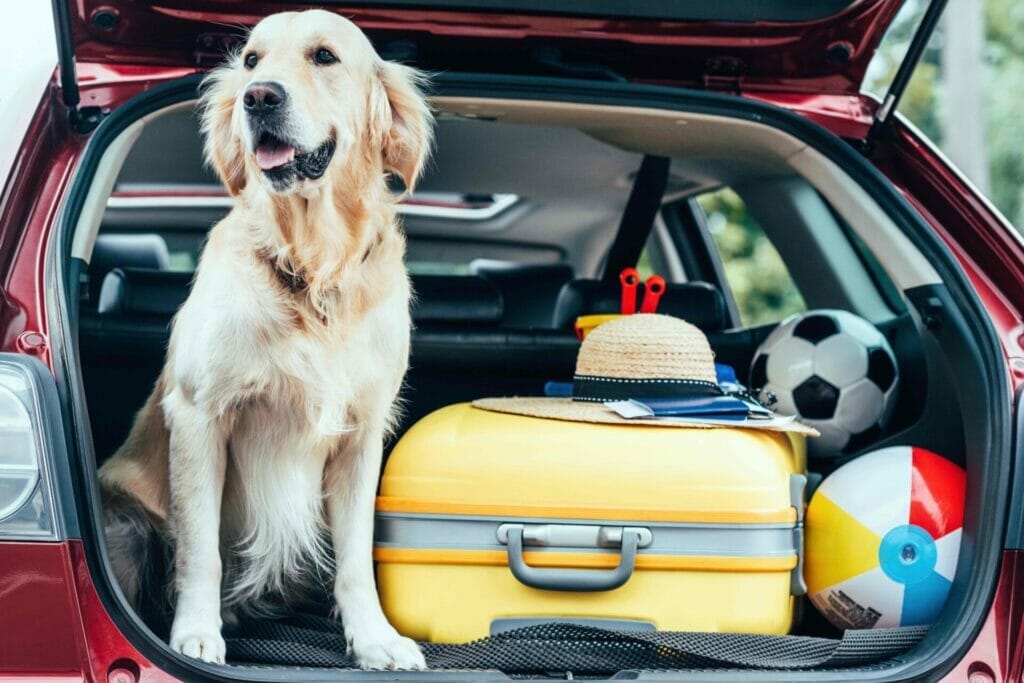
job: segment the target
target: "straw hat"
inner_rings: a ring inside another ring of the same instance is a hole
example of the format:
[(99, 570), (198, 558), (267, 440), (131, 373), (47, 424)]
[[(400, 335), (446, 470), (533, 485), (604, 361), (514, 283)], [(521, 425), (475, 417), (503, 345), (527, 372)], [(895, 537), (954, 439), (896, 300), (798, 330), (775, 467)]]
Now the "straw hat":
[(598, 326), (586, 336), (578, 353), (574, 377), (572, 398), (490, 398), (477, 400), (472, 405), (486, 410), (555, 419), (616, 424), (637, 424), (636, 420), (626, 420), (604, 406), (604, 401), (657, 397), (712, 396), (723, 394), (716, 381), (714, 356), (706, 337), (698, 328), (678, 318), (655, 314), (636, 314), (615, 319)]
[[(560, 420), (608, 424), (656, 427), (713, 428), (705, 424), (623, 418), (604, 405), (605, 401), (660, 397), (673, 398), (721, 396), (723, 392), (717, 381), (713, 352), (705, 335), (695, 326), (678, 318), (655, 314), (636, 314), (621, 317), (599, 325), (586, 336), (578, 353), (573, 382), (573, 398), (527, 397), (478, 399), (472, 403), (477, 408), (497, 412)], [(796, 422), (773, 427), (747, 423), (742, 426), (817, 435), (815, 430)]]

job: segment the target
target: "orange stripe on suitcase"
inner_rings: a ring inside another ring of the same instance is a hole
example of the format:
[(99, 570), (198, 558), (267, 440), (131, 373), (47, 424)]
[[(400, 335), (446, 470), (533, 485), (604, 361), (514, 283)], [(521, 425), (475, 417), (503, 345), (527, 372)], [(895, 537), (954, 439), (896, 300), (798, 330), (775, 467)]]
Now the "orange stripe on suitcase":
[[(751, 571), (785, 571), (793, 569), (797, 563), (797, 556), (756, 558), (746, 557), (737, 557), (646, 555), (641, 554), (636, 557), (636, 569), (664, 570)], [(374, 561), (389, 563), (420, 564), (451, 564), (481, 566), (503, 566), (508, 564), (508, 556), (506, 551), (387, 548), (377, 547), (374, 551)], [(615, 568), (620, 560), (619, 554), (556, 552), (532, 552), (526, 551), (523, 556), (528, 564), (538, 567), (589, 568)]]

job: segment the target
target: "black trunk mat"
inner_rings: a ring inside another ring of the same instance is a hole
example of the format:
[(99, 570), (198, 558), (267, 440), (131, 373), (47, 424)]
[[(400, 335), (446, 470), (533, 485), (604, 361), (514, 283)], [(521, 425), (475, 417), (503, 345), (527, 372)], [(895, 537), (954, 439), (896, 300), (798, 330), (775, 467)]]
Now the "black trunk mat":
[[(550, 672), (571, 672), (576, 675), (612, 675), (622, 670), (713, 669), (802, 670), (852, 668), (874, 665), (904, 653), (918, 643), (928, 630), (924, 627), (845, 631), (841, 639), (811, 637), (713, 633), (618, 631), (563, 623), (524, 627), (465, 644), (421, 644), (430, 669), (488, 669), (513, 674), (544, 674)], [(347, 654), (344, 634), (339, 621), (312, 614), (300, 614), (280, 619), (246, 619), (226, 633), (228, 662), (236, 664), (344, 668), (356, 666)]]

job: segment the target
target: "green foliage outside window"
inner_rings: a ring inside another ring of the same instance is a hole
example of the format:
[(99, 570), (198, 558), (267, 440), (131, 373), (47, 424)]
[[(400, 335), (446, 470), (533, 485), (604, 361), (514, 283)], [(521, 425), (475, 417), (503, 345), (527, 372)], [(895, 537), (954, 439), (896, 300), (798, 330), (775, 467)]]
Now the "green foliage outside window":
[[(990, 186), (987, 193), (994, 204), (1019, 230), (1024, 228), (1024, 118), (1021, 114), (1024, 109), (1024, 4), (1017, 0), (976, 0), (985, 4), (984, 62), (978, 66), (978, 77), (983, 81), (987, 155)], [(961, 132), (948, 129), (943, 116), (944, 109), (951, 105), (943, 78), (943, 57), (941, 48), (946, 32), (954, 29), (945, 20), (937, 27), (899, 105), (899, 111), (940, 148)], [(888, 86), (904, 54), (926, 4), (923, 0), (909, 0), (883, 40), (876, 58), (877, 68), (870, 69), (865, 84), (866, 90), (880, 96)]]
[(749, 213), (742, 199), (731, 189), (724, 189), (702, 195), (697, 200), (706, 215), (709, 230), (720, 254), (727, 280), (739, 310), (741, 321), (744, 326), (752, 326), (777, 321), (793, 313), (806, 310), (806, 306), (778, 252)]

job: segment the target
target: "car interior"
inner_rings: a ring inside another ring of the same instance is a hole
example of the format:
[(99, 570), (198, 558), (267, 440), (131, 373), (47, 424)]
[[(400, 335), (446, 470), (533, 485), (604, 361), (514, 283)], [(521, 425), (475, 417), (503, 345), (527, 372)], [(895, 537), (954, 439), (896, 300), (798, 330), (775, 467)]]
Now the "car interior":
[[(813, 309), (846, 309), (868, 320), (882, 331), (895, 353), (901, 380), (895, 415), (884, 430), (850, 446), (842, 458), (810, 462), (811, 485), (857, 455), (886, 445), (911, 443), (934, 450), (971, 471), (963, 416), (947, 349), (941, 348), (903, 292), (942, 282), (929, 260), (908, 240), (883, 208), (826, 155), (781, 131), (749, 121), (696, 113), (550, 102), (440, 96), (433, 102), (439, 114), (434, 156), (418, 188), (399, 206), (408, 240), (407, 261), (415, 292), (413, 341), (402, 422), (389, 448), (417, 420), (443, 406), (484, 397), (544, 395), (546, 383), (571, 381), (579, 343), (573, 324), (579, 315), (618, 312), (620, 292), (616, 263), (635, 264), (643, 276), (660, 273), (668, 283), (658, 311), (690, 321), (707, 335), (718, 362), (732, 366), (741, 382), (747, 380), (757, 348), (785, 316)], [(89, 264), (80, 276), (77, 321), (79, 361), (97, 465), (121, 444), (163, 365), (171, 319), (186, 297), (207, 230), (230, 209), (231, 201), (203, 160), (196, 115), (190, 101), (161, 111), (126, 130), (108, 149), (72, 235), (72, 256)], [(654, 224), (636, 225), (626, 206), (649, 158), (668, 158), (670, 167)], [(837, 638), (839, 632), (807, 606), (793, 634)], [(728, 229), (738, 222), (750, 227), (755, 253), (738, 258)], [(755, 302), (765, 279), (774, 283), (767, 305)]]

